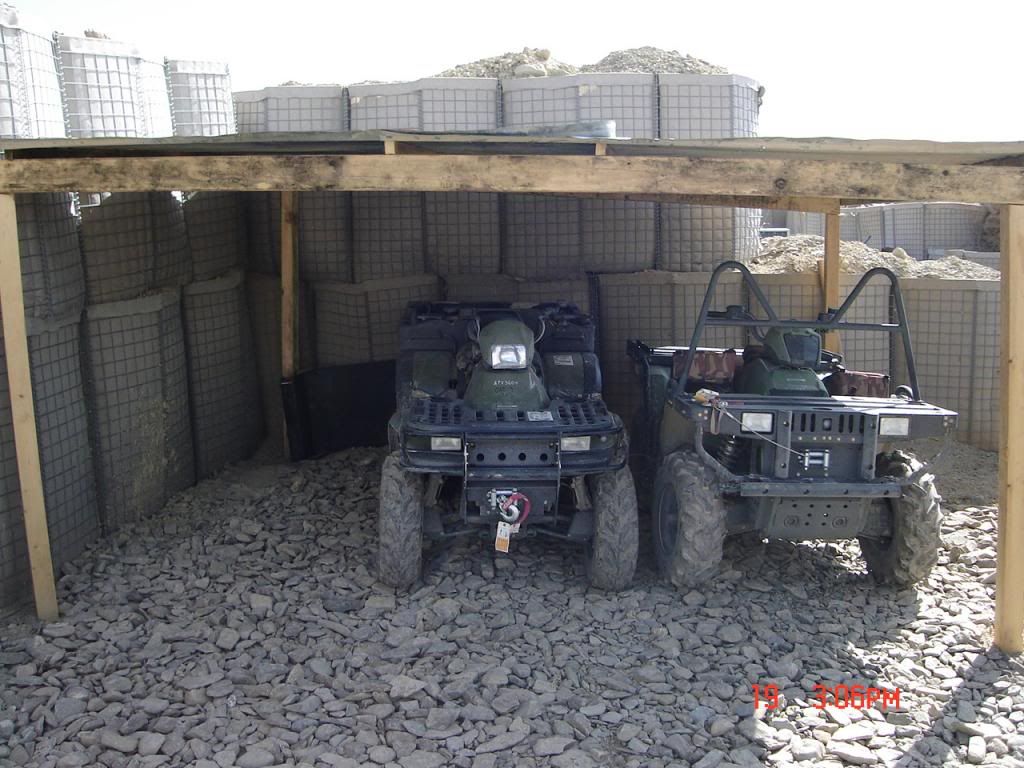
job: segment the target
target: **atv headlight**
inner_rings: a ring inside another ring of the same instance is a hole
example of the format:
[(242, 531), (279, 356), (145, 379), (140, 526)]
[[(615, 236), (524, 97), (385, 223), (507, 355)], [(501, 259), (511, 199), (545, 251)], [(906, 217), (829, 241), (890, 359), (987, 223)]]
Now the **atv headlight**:
[(909, 435), (909, 417), (881, 417), (879, 423), (879, 436), (906, 437)]
[(774, 418), (772, 413), (763, 413), (749, 412), (741, 414), (741, 430), (746, 432), (763, 433), (769, 433), (773, 431), (773, 426)]
[(491, 347), (490, 354), (491, 368), (497, 370), (522, 369), (526, 367), (526, 347), (523, 345), (495, 345)]
[(591, 442), (591, 436), (576, 436), (562, 437), (560, 443), (561, 450), (565, 452), (581, 452), (590, 450)]
[(443, 436), (439, 437), (435, 436), (430, 438), (430, 449), (433, 451), (457, 451), (462, 449), (462, 442), (461, 437), (447, 437)]

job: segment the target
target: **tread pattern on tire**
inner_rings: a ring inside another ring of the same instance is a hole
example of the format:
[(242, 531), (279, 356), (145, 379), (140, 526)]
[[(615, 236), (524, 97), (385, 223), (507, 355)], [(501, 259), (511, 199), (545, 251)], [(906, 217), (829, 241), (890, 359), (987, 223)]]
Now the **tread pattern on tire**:
[(630, 586), (635, 573), (639, 544), (637, 499), (632, 475), (627, 466), (616, 471), (590, 476), (588, 482), (595, 515), (595, 534), (587, 549), (587, 569), (592, 586), (614, 592)]
[(423, 478), (419, 475), (402, 470), (397, 452), (387, 456), (382, 464), (378, 516), (378, 572), (380, 580), (387, 585), (401, 589), (410, 587), (420, 575), (422, 555), (423, 498)]
[(670, 561), (659, 563), (663, 572), (677, 588), (691, 587), (704, 582), (715, 574), (721, 561), (726, 529), (726, 509), (712, 472), (694, 452), (682, 450), (665, 457), (656, 475), (652, 525), (656, 527), (661, 495), (671, 486), (677, 501), (678, 526), (675, 547)]
[[(938, 560), (938, 553), (941, 546), (941, 499), (935, 487), (933, 474), (925, 474), (914, 483), (906, 487), (900, 499), (889, 500), (892, 509), (893, 536), (885, 547), (878, 540), (861, 538), (860, 545), (869, 571), (878, 583), (902, 587), (908, 587), (926, 578)], [(912, 455), (901, 450), (878, 456), (876, 476), (907, 477), (920, 468), (922, 463)]]

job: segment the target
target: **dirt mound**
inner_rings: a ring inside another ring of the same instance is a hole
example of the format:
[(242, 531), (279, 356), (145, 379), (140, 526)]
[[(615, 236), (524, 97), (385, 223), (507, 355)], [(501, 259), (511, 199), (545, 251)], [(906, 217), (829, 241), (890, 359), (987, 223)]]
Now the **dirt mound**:
[(578, 67), (552, 59), (550, 50), (525, 47), (519, 52), (510, 52), (464, 64), (459, 65), (439, 73), (436, 77), (470, 77), (509, 78), (555, 76), (573, 74), (579, 71)]
[(608, 54), (598, 62), (580, 68), (581, 72), (609, 73), (620, 72), (645, 73), (714, 74), (729, 74), (725, 68), (677, 51), (669, 51), (650, 46), (614, 51)]
[[(933, 260), (917, 261), (898, 248), (892, 253), (881, 252), (863, 243), (852, 241), (842, 241), (840, 250), (843, 272), (859, 274), (875, 267), (886, 267), (901, 277), (918, 277), (948, 279), (983, 280), (999, 280), (999, 272), (982, 265), (953, 256)], [(759, 255), (753, 259), (749, 265), (752, 271), (758, 273), (782, 273), (815, 271), (819, 260), (824, 258), (824, 238), (811, 235), (765, 238), (761, 242)]]

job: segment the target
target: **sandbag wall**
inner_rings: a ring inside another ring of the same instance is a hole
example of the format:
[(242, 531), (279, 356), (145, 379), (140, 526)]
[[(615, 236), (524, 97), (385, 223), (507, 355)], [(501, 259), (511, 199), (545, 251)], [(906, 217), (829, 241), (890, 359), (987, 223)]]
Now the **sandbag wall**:
[[(100, 527), (81, 363), (81, 315), (85, 291), (76, 225), (68, 194), (17, 196), (18, 232), (22, 264), (30, 365), (45, 502), (54, 566), (58, 571), (96, 537)], [(31, 594), (12, 421), (5, 349), (0, 336), (0, 609), (20, 603)]]

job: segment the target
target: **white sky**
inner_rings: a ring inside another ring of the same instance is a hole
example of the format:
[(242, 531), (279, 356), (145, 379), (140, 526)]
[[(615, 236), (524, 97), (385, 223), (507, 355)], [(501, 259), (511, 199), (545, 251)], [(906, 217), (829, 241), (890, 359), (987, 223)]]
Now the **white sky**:
[(79, 35), (87, 26), (140, 47), (147, 56), (210, 59), (230, 63), (235, 90), (254, 89), (287, 81), (352, 83), (364, 80), (410, 80), (435, 74), (450, 66), (528, 46), (549, 48), (556, 58), (573, 64), (592, 63), (612, 50), (648, 45), (689, 53), (759, 81), (766, 89), (760, 135), (957, 140), (1015, 140), (1024, 138), (1024, 98), (1020, 97), (1024, 2), (1009, 0), (967, 3), (944, 0), (772, 1), (725, 0), (658, 2), (465, 2), (317, 2), (302, 0), (271, 4), (217, 0), (174, 0), (160, 3), (132, 0), (15, 0), (27, 28), (47, 35), (55, 30)]

